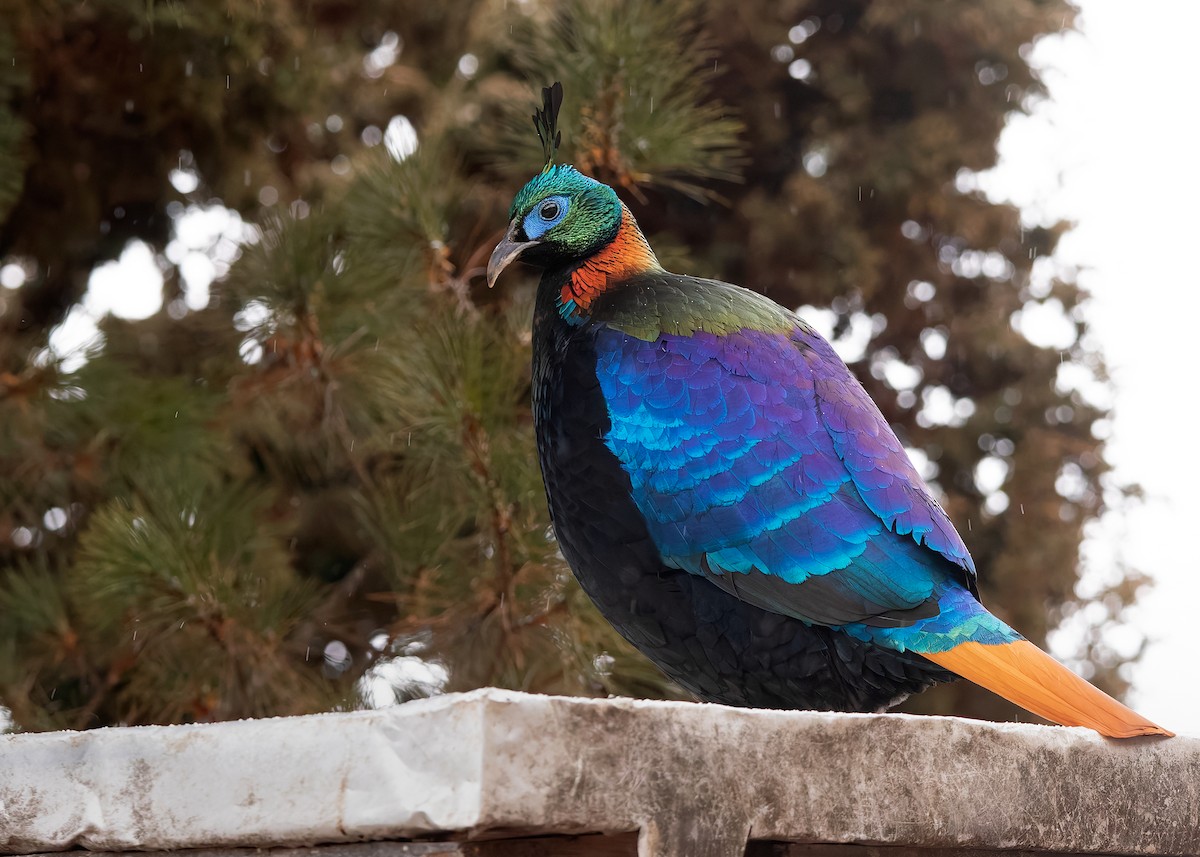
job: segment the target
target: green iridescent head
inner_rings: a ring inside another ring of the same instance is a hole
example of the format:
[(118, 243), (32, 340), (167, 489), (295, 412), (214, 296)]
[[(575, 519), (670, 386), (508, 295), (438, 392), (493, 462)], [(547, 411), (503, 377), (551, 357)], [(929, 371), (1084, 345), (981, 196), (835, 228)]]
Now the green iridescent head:
[(579, 172), (571, 165), (556, 165), (548, 168), (531, 179), (516, 195), (509, 212), (510, 221), (519, 223), (516, 236), (520, 240), (537, 240), (557, 252), (573, 255), (587, 255), (612, 239), (620, 223), (622, 208), (616, 193), (609, 187)]
[(531, 264), (543, 267), (569, 263), (586, 258), (613, 240), (621, 224), (622, 206), (616, 194), (610, 187), (584, 175), (570, 165), (551, 165), (535, 176), (518, 192), (511, 206), (509, 231), (493, 253), (488, 272), (489, 284), (493, 284), (500, 271), (517, 258)]

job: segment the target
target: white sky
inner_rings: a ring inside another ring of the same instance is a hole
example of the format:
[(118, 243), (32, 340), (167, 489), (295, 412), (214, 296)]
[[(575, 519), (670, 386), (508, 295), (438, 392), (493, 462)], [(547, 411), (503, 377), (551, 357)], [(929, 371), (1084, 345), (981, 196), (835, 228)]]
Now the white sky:
[(1120, 479), (1141, 483), (1150, 501), (1126, 516), (1106, 518), (1086, 547), (1092, 566), (1100, 569), (1111, 554), (1120, 550), (1132, 566), (1152, 574), (1158, 583), (1129, 617), (1153, 641), (1134, 673), (1134, 704), (1142, 713), (1177, 731), (1200, 736), (1200, 671), (1194, 663), (1194, 608), (1200, 601), (1200, 558), (1190, 550), (1188, 538), (1200, 529), (1200, 457), (1190, 448), (1200, 440), (1190, 434), (1200, 427), (1200, 393), (1187, 381), (1195, 368), (1200, 316), (1200, 268), (1196, 260), (1200, 231), (1200, 101), (1195, 85), (1195, 40), (1200, 31), (1200, 4), (1181, 0), (1144, 0), (1137, 5), (1107, 0), (1082, 0), (1081, 34), (1044, 39), (1033, 55), (1050, 87), (1051, 98), (1031, 119), (1013, 122), (1001, 140), (1001, 165), (986, 181), (989, 191), (1050, 215), (1076, 221), (1077, 227), (1060, 242), (1059, 259), (1086, 267), (1079, 280), (1094, 295), (1086, 314), (1116, 382), (1115, 416), (1109, 454)]
[[(1052, 92), (1032, 117), (1013, 121), (1001, 139), (1001, 166), (980, 178), (991, 195), (1019, 203), (1034, 220), (1065, 218), (1079, 225), (1061, 241), (1058, 259), (1085, 268), (1079, 280), (1094, 295), (1086, 314), (1116, 380), (1116, 413), (1109, 453), (1119, 480), (1141, 483), (1151, 499), (1128, 515), (1110, 515), (1094, 527), (1085, 551), (1092, 574), (1103, 577), (1115, 552), (1158, 581), (1128, 618), (1153, 641), (1134, 675), (1134, 704), (1146, 715), (1178, 731), (1200, 736), (1200, 671), (1193, 663), (1192, 606), (1200, 603), (1200, 561), (1182, 537), (1200, 529), (1200, 456), (1191, 450), (1191, 431), (1200, 427), (1200, 394), (1188, 381), (1200, 328), (1200, 267), (1195, 259), (1200, 236), (1200, 103), (1194, 79), (1194, 40), (1200, 32), (1200, 4), (1183, 0), (1144, 0), (1136, 6), (1111, 0), (1080, 0), (1082, 32), (1042, 39), (1033, 55)], [(51, 343), (56, 351), (70, 351), (95, 334), (95, 320), (110, 311), (126, 317), (145, 317), (161, 306), (161, 274), (147, 247), (135, 243), (115, 262), (94, 272), (87, 297)], [(183, 267), (189, 309), (207, 304), (209, 283), (224, 272), (236, 254), (236, 242), (250, 238), (237, 216), (218, 208), (188, 210), (166, 255)]]

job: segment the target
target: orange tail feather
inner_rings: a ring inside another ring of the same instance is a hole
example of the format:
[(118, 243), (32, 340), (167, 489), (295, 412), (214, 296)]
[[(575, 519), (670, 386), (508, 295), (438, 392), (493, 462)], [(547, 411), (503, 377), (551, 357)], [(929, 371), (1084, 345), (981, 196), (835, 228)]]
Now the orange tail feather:
[(1088, 727), (1108, 737), (1121, 738), (1148, 735), (1170, 736), (1174, 734), (1144, 718), (1079, 677), (1028, 641), (1020, 641), (992, 646), (969, 641), (941, 653), (921, 653), (923, 657), (963, 677), (1036, 714), (1063, 725)]

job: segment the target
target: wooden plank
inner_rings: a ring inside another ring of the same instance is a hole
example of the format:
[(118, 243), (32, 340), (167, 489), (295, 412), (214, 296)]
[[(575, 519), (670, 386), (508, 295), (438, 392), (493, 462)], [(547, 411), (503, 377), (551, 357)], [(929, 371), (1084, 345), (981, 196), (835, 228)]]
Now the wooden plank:
[[(370, 842), (366, 843), (334, 844), (305, 847), (192, 849), (172, 851), (131, 852), (127, 851), (103, 852), (103, 857), (458, 857), (464, 854), (462, 843), (450, 842)], [(99, 857), (98, 852), (79, 850), (60, 852), (19, 854), (12, 857)]]
[(1036, 852), (1024, 850), (989, 850), (973, 848), (934, 848), (907, 846), (883, 846), (840, 844), (761, 842), (750, 842), (745, 857), (1084, 857), (1080, 855), (1065, 855), (1061, 852), (1053, 853), (1040, 851)]
[[(637, 834), (613, 835), (541, 836), (473, 841), (417, 842), (380, 842), (337, 844), (309, 847), (202, 849), (165, 852), (107, 852), (102, 857), (637, 857)], [(98, 857), (95, 852), (76, 851), (19, 855), (14, 857)]]
[[(1087, 730), (973, 722), (954, 718), (763, 711), (681, 703), (561, 698), (483, 690), (422, 700), (390, 709), (212, 724), (0, 736), (0, 853), (27, 854), (85, 847), (94, 852), (198, 852), (212, 855), (268, 849), (283, 857), (316, 857), (315, 852), (277, 847), (298, 842), (358, 842), (326, 857), (420, 857), (468, 852), (444, 840), (468, 841), (477, 855), (517, 848), (483, 841), (526, 838), (533, 853), (629, 852), (633, 830), (643, 830), (643, 857), (745, 857), (745, 834), (775, 842), (849, 842), (852, 846), (755, 846), (760, 853), (821, 857), (894, 857), (1049, 853), (1200, 856), (1200, 738), (1106, 740)], [(612, 834), (610, 840), (568, 836), (581, 831)]]
[(637, 857), (637, 834), (629, 834), (538, 837), (516, 839), (494, 840), (485, 842), (467, 843), (462, 844), (464, 857)]
[[(418, 842), (399, 842), (389, 841), (264, 849), (243, 848), (186, 850), (169, 852), (108, 852), (102, 857), (637, 857), (637, 833), (611, 835), (542, 836), (466, 841)], [(746, 857), (1073, 857), (1059, 852), (914, 847), (753, 841), (749, 843), (745, 853)], [(16, 857), (98, 857), (95, 852), (70, 851), (21, 855)], [(1076, 857), (1087, 857), (1077, 852)]]

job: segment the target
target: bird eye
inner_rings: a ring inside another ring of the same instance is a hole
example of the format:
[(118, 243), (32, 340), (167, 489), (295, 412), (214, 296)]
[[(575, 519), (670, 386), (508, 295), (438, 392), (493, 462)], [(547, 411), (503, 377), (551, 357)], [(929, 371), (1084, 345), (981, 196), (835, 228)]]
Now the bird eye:
[(535, 203), (525, 216), (522, 225), (525, 233), (528, 238), (535, 241), (559, 225), (565, 218), (570, 208), (570, 199), (566, 196), (558, 194), (542, 198)]

